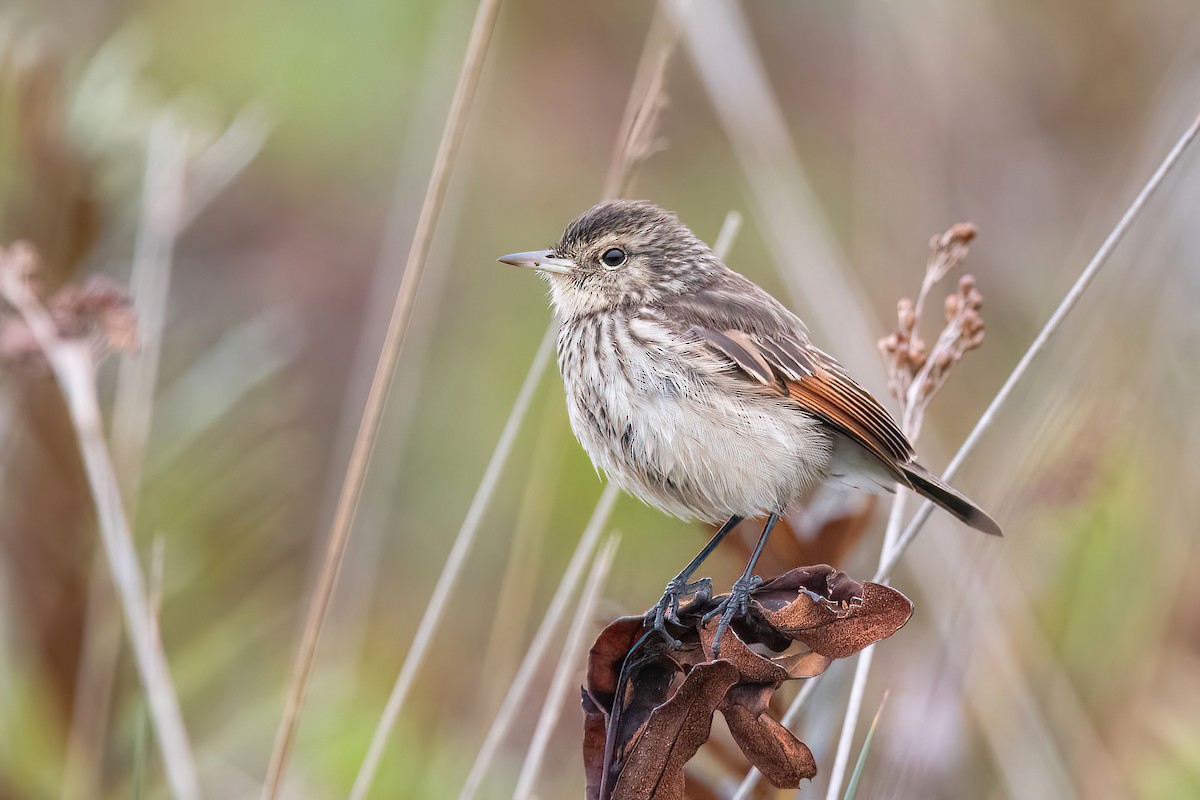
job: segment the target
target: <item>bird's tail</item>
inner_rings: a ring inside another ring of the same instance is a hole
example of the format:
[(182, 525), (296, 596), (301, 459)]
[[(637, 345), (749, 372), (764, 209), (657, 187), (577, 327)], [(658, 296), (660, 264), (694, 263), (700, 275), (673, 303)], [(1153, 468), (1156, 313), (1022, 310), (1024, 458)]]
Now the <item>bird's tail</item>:
[(971, 527), (990, 535), (1001, 536), (1002, 532), (998, 524), (980, 508), (964, 495), (918, 464), (910, 463), (899, 466), (905, 478), (914, 491), (935, 503)]

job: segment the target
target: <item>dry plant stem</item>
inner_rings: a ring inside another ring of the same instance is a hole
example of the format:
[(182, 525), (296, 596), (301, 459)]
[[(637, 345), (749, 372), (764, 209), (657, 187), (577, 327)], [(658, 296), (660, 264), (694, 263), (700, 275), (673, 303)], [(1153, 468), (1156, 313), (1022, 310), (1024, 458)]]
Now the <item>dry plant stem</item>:
[[(1146, 203), (1177, 163), (1182, 155), (1200, 132), (1200, 116), (1198, 116), (1179, 139), (1125, 212), (1005, 381), (948, 466), (943, 476), (948, 481), (955, 476), (965, 460), (992, 424), (1017, 383), (1022, 379), (1032, 363), (1041, 353), (1128, 231)], [(876, 581), (886, 579), (934, 509), (933, 503), (924, 502), (880, 566), (875, 577)]]
[[(142, 212), (134, 252), (131, 283), (138, 323), (140, 352), (120, 357), (112, 421), (112, 452), (131, 529), (137, 516), (137, 498), (153, 400), (174, 245), (181, 222), (188, 135), (168, 112), (159, 114), (150, 130), (142, 189)], [(97, 565), (89, 582), (89, 605), (71, 725), (62, 788), (63, 800), (95, 796), (100, 786), (100, 741), (107, 722), (120, 643), (120, 629), (107, 623), (116, 603), (103, 568)]]
[[(710, 98), (748, 182), (765, 239), (782, 278), (804, 316), (827, 341), (837, 337), (844, 345), (838, 356), (852, 371), (873, 379), (879, 360), (872, 344), (878, 325), (865, 310), (871, 306), (826, 223), (789, 134), (786, 118), (774, 93), (741, 6), (733, 0), (711, 0), (693, 5), (686, 0), (671, 0), (670, 10), (681, 31), (695, 71)], [(821, 303), (812, 303), (812, 285), (822, 285)]]
[[(1200, 134), (1200, 116), (1198, 116), (1178, 140), (1107, 237), (1008, 377), (953, 458), (943, 475), (944, 480), (950, 481), (992, 424), (1018, 382), (1023, 378), (1032, 363), (1042, 351), (1131, 227), (1149, 199), (1176, 165), (1182, 155)], [(926, 500), (921, 506), (892, 546), (887, 549), (873, 580), (877, 582), (886, 581), (899, 560), (934, 510), (934, 505)], [(797, 696), (782, 722), (790, 727), (811, 695), (811, 679)], [(736, 798), (748, 798), (761, 776), (752, 769), (739, 788)]]
[[(343, 467), (347, 463), (400, 283), (415, 221), (411, 214), (411, 199), (422, 191), (428, 178), (429, 154), (436, 146), (461, 58), (458, 52), (463, 31), (469, 27), (475, 9), (466, 4), (442, 3), (437, 9), (423, 45), (425, 53), (416, 74), (417, 91), (403, 131), (381, 233), (371, 271), (371, 277), (338, 410), (319, 507), (315, 519), (321, 527), (330, 524), (342, 485)], [(337, 638), (323, 646), (336, 648), (344, 664), (359, 662), (368, 633), (370, 610), (383, 568), (379, 555), (391, 533), (389, 504), (378, 499), (397, 485), (404, 464), (421, 382), (415, 378), (425, 372), (443, 291), (453, 270), (445, 266), (454, 255), (453, 248), (433, 249), (418, 291), (398, 369), (413, 379), (397, 382), (388, 399), (389, 411), (375, 448), (386, 448), (388, 458), (374, 462), (361, 502), (364, 514), (356, 519), (355, 548), (348, 550), (343, 570), (355, 570), (354, 582), (340, 584), (325, 623)], [(439, 224), (440, 237), (448, 241), (456, 240), (464, 193), (450, 190)], [(324, 553), (314, 548), (309, 557), (308, 574), (310, 583), (319, 572)], [(348, 682), (342, 683), (345, 690), (354, 689)]]
[(621, 124), (604, 188), (604, 198), (622, 197), (629, 188), (636, 166), (652, 154), (655, 146), (654, 135), (659, 110), (664, 100), (663, 89), (667, 67), (678, 39), (678, 32), (665, 12), (664, 5), (660, 2), (656, 6), (645, 41)]
[(593, 562), (592, 569), (584, 588), (555, 672), (547, 691), (547, 696), (519, 777), (513, 797), (520, 800), (532, 800), (534, 787), (542, 766), (551, 736), (558, 721), (572, 681), (579, 673), (587, 648), (586, 643), (600, 592), (608, 575), (620, 541), (619, 535), (612, 534)]
[(742, 222), (742, 215), (735, 210), (730, 210), (725, 217), (717, 237), (712, 247), (713, 253), (723, 260), (730, 250), (740, 230)]
[(88, 581), (88, 592), (80, 659), (75, 682), (75, 692), (60, 793), (61, 800), (87, 800), (98, 797), (101, 787), (101, 753), (104, 747), (103, 738), (110, 712), (113, 684), (122, 644), (122, 632), (105, 554), (97, 552), (92, 561)]
[(487, 734), (459, 796), (460, 800), (473, 798), (482, 784), (483, 778), (502, 741), (514, 721), (541, 661), (549, 649), (551, 642), (566, 611), (568, 601), (582, 578), (589, 556), (595, 548), (620, 492), (615, 484), (609, 483), (605, 488), (551, 600), (547, 610)]
[(472, 547), (484, 515), (539, 383), (552, 357), (555, 339), (553, 326), (544, 335), (477, 490), (419, 624), (412, 643), (390, 695), (350, 794), (351, 799), (365, 797), (373, 780), (385, 747), (413, 683), (447, 607), (450, 596)]
[(500, 0), (481, 0), (478, 6), (465, 57), (414, 234), (405, 269), (352, 452), (328, 540), (326, 557), (317, 579), (294, 666), (261, 797), (276, 798), (297, 727), (323, 625), (358, 504), (370, 458), (400, 354), (414, 296), (429, 253), (454, 163), (463, 137), (467, 115), (476, 90), (500, 6)]
[(49, 362), (63, 394), (78, 441), (97, 512), (100, 535), (123, 610), (135, 660), (144, 690), (172, 794), (180, 800), (197, 800), (201, 797), (196, 767), (167, 663), (151, 617), (151, 609), (113, 465), (103, 437), (101, 413), (96, 393), (93, 361), (87, 341), (66, 341), (59, 338), (53, 322), (28, 285), (11, 271), (0, 278), (5, 299), (21, 313)]
[[(138, 497), (152, 415), (175, 243), (179, 234), (249, 163), (265, 141), (267, 126), (260, 111), (250, 108), (240, 113), (222, 135), (195, 158), (189, 169), (188, 154), (190, 139), (186, 127), (170, 112), (158, 113), (149, 132), (141, 201), (142, 211), (134, 251), (130, 282), (138, 324), (140, 351), (120, 357), (112, 416), (112, 446), (114, 466), (119, 477), (131, 529), (136, 528)], [(95, 797), (99, 790), (99, 744), (107, 722), (120, 643), (120, 631), (108, 621), (115, 613), (115, 603), (99, 553), (89, 583), (88, 612), (74, 708), (61, 797), (67, 798)]]
[(167, 112), (155, 121), (150, 133), (142, 202), (142, 216), (135, 248), (130, 281), (138, 323), (139, 352), (122, 355), (119, 362), (112, 425), (114, 462), (123, 485), (126, 508), (131, 519), (136, 519), (137, 494), (149, 431), (154, 391), (157, 381), (175, 241), (181, 226), (184, 204), (184, 182), (188, 141), (187, 134)]
[[(902, 413), (901, 427), (908, 440), (915, 443), (918, 439), (925, 412), (937, 388), (927, 389), (940, 353), (948, 352), (961, 333), (959, 315), (955, 316), (939, 334), (937, 343), (930, 350), (924, 364), (908, 382), (907, 389), (899, 393)], [(849, 769), (849, 761), (874, 657), (874, 647), (868, 647), (858, 658), (827, 789), (827, 800), (838, 800)], [(933, 288), (966, 253), (965, 245), (957, 251), (957, 259), (949, 260), (949, 255), (936, 246), (925, 271), (913, 313), (913, 335), (916, 336), (926, 298)], [(879, 556), (880, 565), (885, 563), (899, 538), (908, 496), (907, 489), (897, 483)], [(948, 370), (940, 374), (943, 382), (948, 374)]]
[[(495, 593), (487, 639), (479, 665), (477, 684), (485, 689), (474, 707), (493, 709), (502, 701), (504, 686), (492, 676), (509, 674), (515, 670), (523, 654), (526, 624), (534, 612), (542, 561), (550, 531), (552, 512), (561, 482), (563, 461), (567, 451), (562, 434), (561, 418), (543, 412), (529, 457), (530, 468), (514, 517), (514, 532), (504, 568)], [(546, 404), (557, 404), (558, 397), (546, 398)]]
[[(871, 646), (859, 654), (833, 766), (830, 773), (830, 780), (826, 796), (828, 800), (837, 800), (840, 796), (849, 766), (849, 759), (872, 665), (875, 648)], [(884, 561), (899, 535), (908, 497), (907, 491), (897, 486), (897, 493), (892, 502), (879, 561)], [(905, 407), (905, 420), (919, 420), (923, 415), (921, 405)], [(912, 422), (913, 427), (919, 427), (919, 422)]]
[(179, 225), (180, 229), (187, 228), (204, 209), (248, 166), (264, 145), (270, 128), (268, 112), (262, 107), (253, 103), (242, 109), (220, 136), (194, 158)]

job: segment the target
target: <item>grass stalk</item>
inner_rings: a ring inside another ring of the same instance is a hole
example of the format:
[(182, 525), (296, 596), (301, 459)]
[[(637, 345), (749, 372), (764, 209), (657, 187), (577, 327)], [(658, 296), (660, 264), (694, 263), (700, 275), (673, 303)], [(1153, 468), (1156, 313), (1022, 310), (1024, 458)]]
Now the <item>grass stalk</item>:
[[(122, 354), (118, 364), (116, 389), (112, 415), (112, 453), (114, 466), (121, 483), (124, 506), (133, 529), (137, 516), (138, 490), (150, 424), (174, 246), (182, 220), (188, 135), (168, 111), (157, 116), (149, 132), (142, 189), (141, 216), (135, 243), (130, 282), (138, 322), (139, 352)], [(110, 711), (114, 677), (120, 650), (120, 629), (109, 621), (116, 613), (116, 601), (101, 562), (93, 567), (89, 581), (88, 604), (61, 790), (64, 800), (96, 796), (100, 782), (102, 742)]]
[(712, 247), (714, 254), (723, 261), (731, 249), (743, 222), (742, 215), (735, 210), (730, 210), (727, 214)]
[[(523, 652), (527, 624), (533, 617), (542, 559), (550, 532), (554, 502), (563, 479), (562, 469), (567, 447), (563, 437), (561, 416), (543, 411), (530, 458), (530, 468), (514, 519), (515, 530), (502, 575), (499, 580), (484, 655), (479, 662), (479, 683), (485, 689), (477, 707), (492, 710), (502, 701), (504, 686), (491, 676), (510, 674), (516, 670)], [(546, 405), (559, 403), (559, 397), (553, 396), (546, 399)]]
[(185, 202), (184, 182), (187, 164), (188, 134), (168, 111), (155, 120), (149, 138), (142, 202), (142, 215), (134, 252), (130, 281), (138, 327), (139, 352), (121, 355), (118, 365), (112, 422), (113, 458), (123, 485), (125, 505), (131, 519), (136, 519), (137, 495), (150, 427), (154, 394), (160, 361), (175, 242), (182, 225)]
[[(458, 53), (462, 31), (469, 25), (474, 9), (464, 4), (441, 3), (432, 21), (416, 83), (419, 87), (403, 132), (382, 229), (344, 389), (341, 395), (317, 520), (322, 527), (332, 520), (352, 447), (401, 279), (415, 221), (410, 212), (411, 198), (420, 194), (428, 177), (428, 154), (436, 147), (460, 57)], [(442, 295), (453, 271), (445, 263), (454, 256), (453, 248), (434, 248), (419, 287), (399, 366), (411, 379), (397, 382), (390, 393), (388, 414), (375, 447), (384, 448), (389, 458), (373, 463), (355, 533), (356, 546), (349, 551), (343, 569), (354, 570), (355, 580), (341, 585), (325, 623), (337, 638), (325, 644), (345, 654), (344, 663), (359, 661), (367, 635), (369, 610), (381, 572), (380, 553), (393, 528), (384, 520), (391, 513), (390, 504), (372, 496), (372, 491), (390, 493), (402, 472), (422, 381), (415, 379), (424, 373), (442, 307)], [(456, 241), (462, 206), (462, 192), (450, 191), (439, 222), (440, 237)], [(324, 553), (313, 548), (308, 569), (310, 582), (319, 572)]]
[(385, 747), (448, 604), (450, 596), (472, 547), (484, 515), (542, 376), (551, 360), (555, 338), (553, 329), (549, 329), (544, 335), (509, 415), (499, 441), (491, 456), (483, 478), (473, 498), (419, 625), (411, 646), (392, 689), (350, 794), (352, 800), (365, 797), (372, 783)]
[[(745, 175), (764, 238), (789, 293), (805, 317), (826, 340), (838, 339), (843, 363), (868, 379), (868, 388), (878, 388), (878, 357), (872, 345), (878, 321), (872, 316), (866, 294), (853, 272), (845, 267), (847, 260), (822, 212), (789, 133), (786, 118), (772, 88), (741, 5), (727, 0), (690, 5), (689, 0), (671, 0), (672, 16), (679, 25), (694, 69), (731, 143), (733, 153)], [(820, 303), (812, 303), (812, 285), (823, 286)]]
[[(841, 794), (849, 763), (849, 758), (864, 700), (866, 688), (873, 662), (876, 647), (872, 644), (858, 655), (853, 679), (833, 764), (826, 796), (827, 800), (837, 800)], [(898, 487), (890, 509), (880, 560), (884, 560), (897, 539), (900, 532), (908, 497), (908, 491)], [(905, 433), (918, 427), (923, 412), (920, 406), (908, 406), (905, 410)]]
[(637, 165), (651, 154), (655, 148), (654, 135), (658, 113), (664, 98), (663, 91), (666, 71), (677, 39), (677, 32), (672, 26), (662, 4), (656, 6), (646, 37), (619, 130), (603, 192), (605, 198), (621, 197), (628, 191)]
[[(131, 529), (136, 528), (138, 503), (152, 419), (176, 240), (194, 219), (251, 161), (265, 141), (267, 125), (260, 111), (252, 107), (242, 111), (217, 139), (191, 160), (188, 148), (194, 140), (184, 123), (168, 110), (157, 114), (148, 133), (140, 215), (130, 278), (140, 349), (135, 353), (124, 353), (119, 360), (112, 416), (112, 455)], [(120, 645), (120, 628), (109, 620), (116, 615), (116, 600), (106, 578), (102, 555), (97, 554), (89, 582), (88, 608), (63, 775), (62, 797), (74, 799), (96, 796), (101, 785), (99, 770), (103, 734), (107, 724)]]
[(121, 497), (121, 491), (103, 433), (102, 417), (96, 390), (94, 364), (88, 341), (61, 339), (52, 318), (13, 263), (0, 268), (0, 293), (22, 316), (50, 364), (63, 395), (79, 446), (97, 514), (99, 531), (113, 581), (120, 599), (135, 661), (144, 691), (172, 795), (180, 800), (199, 800), (201, 795), (197, 770), (168, 666), (152, 615), (146, 585)]
[(416, 291), (427, 260), (453, 168), (464, 134), (468, 113), (477, 88), (500, 6), (500, 0), (480, 0), (461, 70), (416, 227), (377, 368), (373, 378), (332, 523), (325, 556), (313, 592), (264, 783), (262, 797), (271, 800), (277, 796), (298, 724), (323, 626), (358, 505), (371, 455), (402, 346)]
[(545, 701), (513, 795), (516, 800), (532, 800), (534, 787), (542, 766), (551, 737), (558, 722), (572, 681), (579, 673), (583, 656), (586, 652), (586, 636), (592, 631), (591, 623), (602, 588), (607, 578), (620, 542), (620, 535), (612, 534), (595, 558), (574, 617), (568, 629), (568, 634), (554, 675), (550, 682)]
[(847, 787), (843, 800), (855, 800), (870, 752), (876, 730), (889, 695), (885, 694), (880, 704), (869, 728), (854, 769)]
[(570, 598), (581, 581), (589, 557), (595, 548), (620, 492), (615, 484), (609, 483), (605, 488), (580, 539), (522, 662), (511, 682), (509, 689), (486, 735), (458, 799), (469, 800), (476, 795), (501, 743), (511, 727), (536, 674), (537, 669), (548, 650), (566, 610)]

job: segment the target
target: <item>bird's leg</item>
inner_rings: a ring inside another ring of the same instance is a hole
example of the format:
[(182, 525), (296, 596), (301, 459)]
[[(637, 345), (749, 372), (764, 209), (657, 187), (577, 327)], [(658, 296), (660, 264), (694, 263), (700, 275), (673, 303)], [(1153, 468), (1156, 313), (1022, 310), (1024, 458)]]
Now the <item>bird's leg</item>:
[(704, 592), (711, 596), (711, 580), (706, 578), (693, 582), (689, 582), (690, 578), (727, 535), (742, 521), (742, 517), (735, 515), (728, 520), (688, 565), (673, 579), (669, 582), (660, 601), (645, 614), (647, 624), (667, 638), (674, 641), (666, 629), (666, 622), (679, 625), (680, 602), (682, 598)]
[(714, 658), (719, 658), (720, 641), (733, 619), (746, 614), (748, 610), (750, 593), (762, 583), (761, 578), (753, 574), (755, 566), (763, 551), (771, 533), (780, 518), (781, 513), (771, 513), (768, 518), (755, 548), (741, 576), (735, 581), (727, 598), (719, 605), (705, 616), (705, 622), (720, 613), (720, 618), (712, 646)]

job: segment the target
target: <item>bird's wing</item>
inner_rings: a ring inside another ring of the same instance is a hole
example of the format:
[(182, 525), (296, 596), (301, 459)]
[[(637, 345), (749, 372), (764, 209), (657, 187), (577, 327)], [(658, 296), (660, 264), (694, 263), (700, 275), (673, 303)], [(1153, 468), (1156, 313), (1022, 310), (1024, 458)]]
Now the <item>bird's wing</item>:
[(728, 362), (744, 378), (794, 401), (800, 408), (826, 421), (877, 456), (887, 466), (902, 465), (913, 461), (915, 454), (910, 442), (885, 408), (847, 374), (837, 361), (811, 344), (801, 321), (758, 287), (741, 277), (736, 292), (695, 293), (682, 302), (676, 319), (713, 352)]
[(693, 329), (709, 346), (723, 355), (746, 377), (789, 397), (804, 410), (821, 418), (868, 449), (886, 464), (905, 464), (914, 459), (914, 449), (889, 413), (864, 389), (848, 376), (838, 363), (809, 343), (786, 336), (767, 337), (733, 329), (717, 331), (697, 326)]

